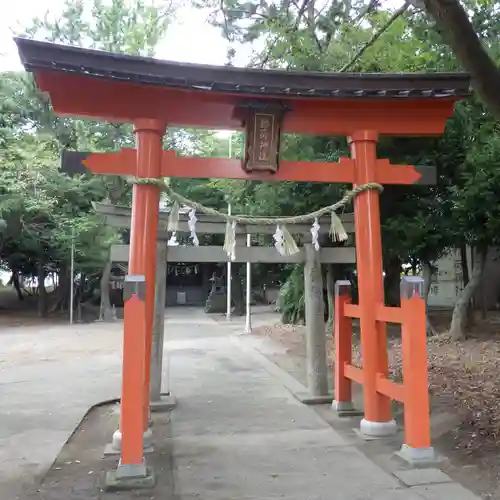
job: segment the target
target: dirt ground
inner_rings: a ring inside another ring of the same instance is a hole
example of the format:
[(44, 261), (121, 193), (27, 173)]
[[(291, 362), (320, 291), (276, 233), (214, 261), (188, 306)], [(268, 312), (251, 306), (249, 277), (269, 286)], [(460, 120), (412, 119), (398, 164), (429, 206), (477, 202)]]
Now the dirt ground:
[(172, 461), (169, 436), (168, 413), (153, 414), (153, 432), (156, 445), (153, 453), (147, 455), (147, 459), (156, 471), (156, 485), (154, 490), (142, 490), (107, 492), (103, 490), (105, 472), (116, 468), (119, 457), (107, 457), (103, 459), (103, 443), (109, 441), (118, 424), (119, 414), (117, 410), (118, 405), (105, 405), (93, 409), (89, 412), (61, 452), (53, 466), (45, 477), (42, 484), (28, 491), (18, 500), (109, 500), (113, 499), (132, 500), (139, 498), (150, 499), (166, 499), (173, 498), (173, 490)]
[[(51, 311), (47, 318), (42, 318), (38, 315), (37, 306), (38, 297), (34, 296), (24, 295), (24, 299), (20, 302), (13, 288), (9, 286), (3, 287), (0, 286), (0, 327), (14, 327), (63, 324), (69, 322), (69, 311)], [(79, 318), (75, 312), (75, 319), (84, 320), (82, 322), (93, 321), (97, 318), (99, 313), (98, 308), (93, 308), (90, 312), (86, 306), (83, 310)], [(49, 310), (51, 305), (51, 295), (49, 292)]]
[[(446, 467), (449, 474), (486, 499), (500, 500), (500, 385), (498, 379), (500, 364), (500, 313), (490, 313), (486, 321), (477, 321), (469, 333), (468, 339), (462, 342), (454, 342), (444, 333), (428, 340), (429, 383), (432, 417), (440, 429), (433, 443), (437, 450), (449, 459)], [(288, 325), (254, 328), (253, 334), (269, 337), (281, 344), (286, 354), (280, 353), (269, 355), (275, 363), (305, 384), (305, 327)], [(401, 380), (401, 349), (399, 331), (391, 329), (388, 333), (388, 342), (391, 377), (395, 380)], [(437, 312), (430, 316), (437, 331), (444, 332), (450, 321), (449, 313)], [(360, 364), (359, 335), (355, 328), (354, 335), (353, 363)], [(332, 336), (327, 334), (329, 365), (333, 365), (334, 353)]]

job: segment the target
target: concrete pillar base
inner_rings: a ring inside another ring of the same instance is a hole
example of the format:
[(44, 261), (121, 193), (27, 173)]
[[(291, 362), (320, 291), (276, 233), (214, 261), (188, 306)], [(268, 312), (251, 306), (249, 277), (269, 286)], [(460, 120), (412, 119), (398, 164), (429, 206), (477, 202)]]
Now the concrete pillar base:
[(359, 416), (364, 414), (364, 412), (360, 410), (355, 408), (352, 402), (343, 402), (334, 400), (332, 403), (332, 409), (336, 412), (339, 417)]
[(167, 394), (162, 394), (159, 400), (154, 400), (150, 401), (150, 412), (166, 412), (171, 410), (176, 407), (177, 403), (175, 396), (169, 393)]
[(107, 472), (106, 474), (104, 488), (107, 491), (114, 491), (138, 489), (150, 489), (154, 487), (156, 481), (154, 472), (152, 468), (146, 466), (145, 461), (141, 464), (121, 464), (121, 461), (116, 470)]
[(331, 404), (333, 397), (330, 395), (322, 395), (314, 396), (307, 394), (303, 394), (305, 395), (300, 395), (299, 399), (303, 404), (308, 405), (318, 405)]
[[(112, 442), (107, 444), (104, 451), (104, 456), (120, 455), (121, 451), (122, 435), (119, 429), (112, 435)], [(153, 444), (153, 437), (151, 429), (147, 429), (143, 435), (143, 454), (151, 453), (154, 451)]]
[(365, 419), (362, 419), (360, 423), (360, 433), (370, 437), (379, 438), (391, 436), (397, 433), (397, 423), (393, 420), (386, 422), (372, 422)]
[(435, 464), (440, 461), (439, 457), (437, 456), (433, 447), (423, 448), (415, 448), (408, 446), (410, 445), (403, 444), (399, 452), (395, 454), (408, 463), (413, 466), (430, 466)]

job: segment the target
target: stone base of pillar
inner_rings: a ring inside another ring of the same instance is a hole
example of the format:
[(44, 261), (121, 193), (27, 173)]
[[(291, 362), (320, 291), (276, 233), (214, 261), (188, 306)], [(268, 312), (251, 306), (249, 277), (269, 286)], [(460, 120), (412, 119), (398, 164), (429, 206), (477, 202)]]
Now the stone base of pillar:
[(119, 464), (116, 470), (106, 472), (104, 488), (107, 491), (115, 491), (137, 489), (150, 489), (154, 487), (156, 480), (154, 470), (144, 462), (141, 464)]
[(360, 423), (360, 433), (369, 437), (374, 438), (379, 438), (388, 437), (396, 434), (397, 430), (397, 423), (393, 420), (386, 422), (372, 422), (365, 419), (362, 419)]
[(324, 395), (312, 396), (308, 394), (303, 394), (305, 395), (300, 395), (299, 399), (303, 404), (312, 406), (314, 405), (318, 405), (331, 404), (333, 397), (330, 395)]
[(150, 412), (166, 412), (171, 410), (176, 407), (177, 403), (175, 396), (169, 393), (167, 394), (162, 394), (159, 400), (154, 400), (150, 401)]
[(352, 402), (341, 402), (334, 400), (332, 403), (332, 409), (336, 412), (339, 417), (343, 417), (360, 416), (364, 414), (364, 412), (360, 410), (355, 408)]
[[(112, 435), (112, 442), (106, 445), (104, 451), (104, 456), (120, 455), (121, 451), (122, 435), (119, 429)], [(147, 429), (143, 435), (143, 453), (146, 454), (154, 452), (153, 443), (153, 437), (151, 429)]]
[(408, 463), (413, 466), (419, 467), (426, 466), (432, 466), (441, 461), (441, 460), (437, 455), (433, 447), (423, 448), (415, 448), (408, 446), (410, 445), (403, 444), (399, 452), (395, 454)]

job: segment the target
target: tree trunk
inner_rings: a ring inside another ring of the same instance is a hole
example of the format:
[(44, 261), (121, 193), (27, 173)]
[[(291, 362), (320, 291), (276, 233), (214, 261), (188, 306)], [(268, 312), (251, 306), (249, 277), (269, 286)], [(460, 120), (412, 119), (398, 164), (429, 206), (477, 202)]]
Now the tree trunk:
[(45, 281), (46, 273), (44, 264), (42, 261), (37, 263), (37, 270), (38, 292), (38, 315), (41, 317), (47, 317), (47, 293), (45, 287)]
[(386, 301), (386, 305), (391, 306), (399, 306), (400, 300), (401, 261), (397, 258), (393, 258), (384, 263), (385, 278), (384, 279), (384, 286)]
[(245, 314), (245, 303), (242, 282), (241, 271), (244, 265), (232, 263), (232, 299), (235, 307), (233, 311), (233, 316), (241, 316)]
[(69, 307), (70, 282), (69, 269), (67, 264), (63, 263), (60, 268), (59, 277), (59, 285), (57, 289), (57, 301), (53, 305), (50, 310), (54, 312), (58, 310), (63, 311)]
[(412, 272), (412, 276), (416, 276), (417, 274), (418, 262), (417, 258), (413, 257), (412, 260), (411, 266)]
[(16, 291), (18, 298), (19, 301), (23, 301), (24, 299), (21, 288), (20, 283), (19, 277), (19, 273), (17, 269), (13, 269), (11, 281), (13, 286)]
[(437, 333), (429, 319), (428, 310), (428, 299), (432, 283), (433, 271), (433, 267), (431, 263), (425, 260), (422, 265), (423, 269), (424, 287), (424, 298), (426, 306), (426, 315), (427, 313), (426, 322), (426, 328), (428, 336), (433, 336), (437, 334)]
[(470, 73), (474, 88), (482, 97), (491, 113), (500, 119), (500, 94), (498, 90), (500, 86), (500, 70), (488, 53), (471, 23), (464, 8), (458, 0), (409, 0), (412, 4), (417, 5), (424, 4), (426, 10), (433, 18), (440, 33), (466, 71)]
[(477, 288), (481, 282), (482, 277), (488, 251), (488, 249), (477, 247), (474, 253), (472, 273), (469, 282), (464, 288), (454, 307), (450, 329), (451, 337), (455, 340), (464, 340), (466, 337), (465, 329), (467, 317), (467, 308)]
[(482, 308), (481, 311), (481, 316), (482, 320), (486, 320), (487, 319), (488, 307), (488, 289), (483, 283), (483, 286), (481, 286), (481, 304)]
[(100, 301), (100, 308), (99, 319), (102, 321), (110, 321), (114, 319), (110, 299), (109, 286), (112, 267), (112, 262), (108, 259), (103, 270), (102, 275), (100, 282), (100, 292), (101, 296)]
[(327, 328), (330, 332), (333, 328), (335, 315), (334, 307), (335, 281), (335, 270), (333, 264), (327, 264), (326, 281), (327, 298), (328, 308), (328, 315)]
[[(469, 271), (467, 251), (467, 245), (460, 245), (460, 256), (462, 275), (463, 287), (465, 288), (469, 282)], [(467, 328), (473, 324), (473, 306), (472, 302), (467, 305), (467, 315), (466, 322)], [(473, 253), (472, 250), (471, 248), (471, 253)]]
[(460, 248), (460, 256), (463, 281), (463, 287), (467, 286), (469, 279), (468, 259), (467, 256), (467, 246), (463, 244)]

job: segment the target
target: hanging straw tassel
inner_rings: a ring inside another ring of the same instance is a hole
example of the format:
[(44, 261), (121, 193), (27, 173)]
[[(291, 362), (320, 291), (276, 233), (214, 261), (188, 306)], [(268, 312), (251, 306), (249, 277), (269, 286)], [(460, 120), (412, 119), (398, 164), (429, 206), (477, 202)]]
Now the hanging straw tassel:
[(331, 211), (331, 223), (329, 232), (330, 236), (334, 242), (343, 242), (347, 240), (348, 236), (343, 225), (341, 220), (335, 212), (336, 211)]
[(227, 220), (226, 224), (225, 237), (223, 249), (231, 259), (233, 262), (235, 259), (235, 245), (236, 241), (235, 239), (236, 225), (236, 221), (231, 222)]
[(167, 225), (168, 230), (174, 233), (178, 231), (179, 227), (179, 216), (180, 208), (179, 204), (176, 200), (171, 208), (169, 215), (168, 222), (168, 227)]
[(192, 240), (193, 245), (195, 246), (199, 246), (199, 240), (196, 233), (196, 224), (197, 220), (196, 213), (195, 209), (192, 209), (189, 213), (188, 226), (190, 230), (190, 236)]
[(287, 229), (285, 225), (280, 226), (282, 234), (282, 240), (283, 244), (282, 248), (285, 256), (290, 256), (295, 254), (299, 252), (299, 249), (294, 239)]
[(318, 218), (315, 218), (312, 226), (310, 230), (312, 238), (312, 244), (316, 251), (319, 251), (320, 247), (319, 242), (319, 236), (320, 226), (318, 220)]

